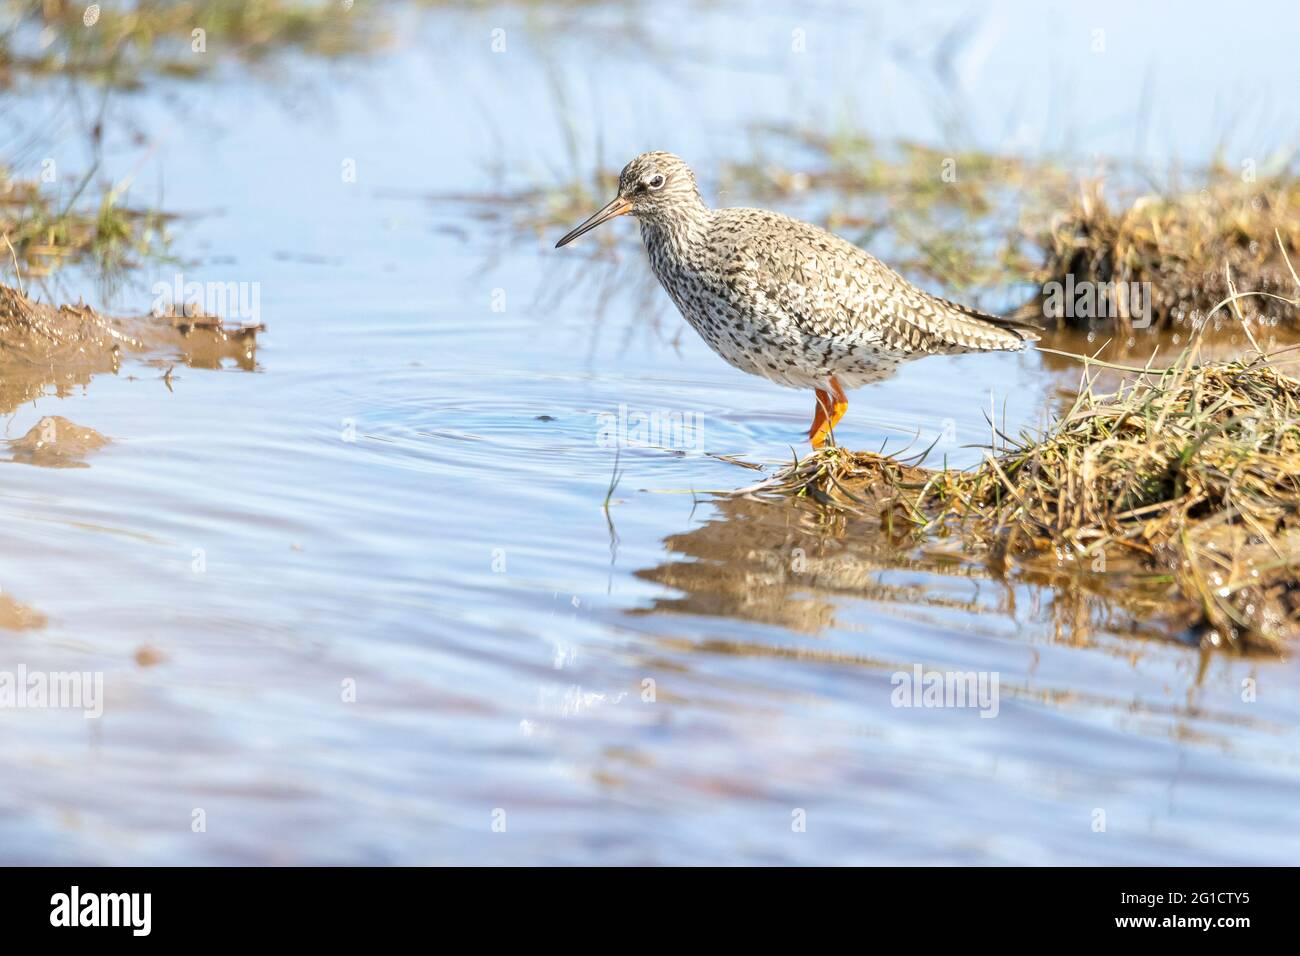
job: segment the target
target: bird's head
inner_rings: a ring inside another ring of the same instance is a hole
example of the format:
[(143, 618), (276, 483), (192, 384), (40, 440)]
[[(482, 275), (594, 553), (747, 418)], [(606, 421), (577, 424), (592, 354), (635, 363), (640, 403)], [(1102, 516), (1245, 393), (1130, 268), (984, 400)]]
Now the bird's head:
[(694, 175), (685, 162), (671, 152), (655, 151), (640, 154), (624, 167), (619, 178), (618, 194), (613, 200), (559, 240), (556, 249), (612, 218), (629, 214), (643, 221), (662, 222), (671, 219), (675, 210), (701, 202)]

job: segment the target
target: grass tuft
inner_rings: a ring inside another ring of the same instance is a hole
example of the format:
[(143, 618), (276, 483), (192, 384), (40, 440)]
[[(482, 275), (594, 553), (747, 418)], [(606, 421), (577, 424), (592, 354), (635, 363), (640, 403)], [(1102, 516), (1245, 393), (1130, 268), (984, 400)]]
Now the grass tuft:
[(1008, 571), (1020, 563), (1030, 571), (1073, 565), (1101, 575), (1114, 572), (1167, 585), (1168, 596), (1193, 634), (1210, 646), (1277, 651), (1300, 631), (1300, 383), (1264, 360), (1196, 364), (1193, 345), (1168, 369), (1136, 369), (1110, 394), (1096, 392), (1096, 372), (1087, 368), (1075, 404), (1043, 435), (1023, 434), (970, 470), (932, 469), (874, 454), (825, 449), (791, 466), (752, 492), (806, 496), (837, 508), (875, 507), (894, 532), (920, 539), (955, 538)]
[[(1214, 170), (1200, 191), (1141, 196), (1125, 206), (1113, 207), (1104, 199), (1099, 180), (1080, 184), (1070, 205), (1033, 230), (1035, 239), (1045, 252), (1039, 279), (1062, 281), (1071, 274), (1075, 283), (1092, 282), (1114, 291), (1132, 283), (1149, 283), (1152, 326), (1194, 326), (1210, 308), (1242, 287), (1255, 290), (1246, 306), (1252, 323), (1295, 325), (1300, 313), (1296, 308), (1296, 283), (1289, 263), (1300, 258), (1300, 180), (1285, 174), (1250, 183), (1222, 170)], [(1122, 302), (1115, 301), (1108, 310), (1122, 329), (1130, 326)]]
[[(10, 179), (6, 168), (0, 166), (0, 233), (5, 237), (21, 267), (21, 277), (34, 278), (49, 276), (68, 263), (93, 263), (100, 272), (110, 276), (135, 265), (138, 259), (165, 259), (168, 242), (167, 224), (173, 217), (159, 211), (137, 208), (124, 202), (122, 188), (105, 189), (96, 207), (77, 201), (88, 183), (83, 179), (70, 200), (61, 199), (35, 181)], [(10, 249), (4, 249), (8, 265)]]

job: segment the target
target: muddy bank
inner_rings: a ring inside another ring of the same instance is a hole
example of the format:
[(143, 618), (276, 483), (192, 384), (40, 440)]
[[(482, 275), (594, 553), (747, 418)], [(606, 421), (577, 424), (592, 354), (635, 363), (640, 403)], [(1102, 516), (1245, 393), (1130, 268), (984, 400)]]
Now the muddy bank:
[(5, 443), (10, 451), (9, 461), (43, 467), (67, 468), (74, 467), (86, 467), (86, 458), (110, 443), (110, 439), (91, 428), (77, 424), (61, 416), (46, 416), (18, 439)]
[(96, 374), (117, 373), (125, 360), (134, 359), (160, 367), (166, 383), (171, 384), (165, 370), (172, 364), (212, 369), (229, 363), (247, 371), (256, 368), (256, 339), (261, 327), (231, 326), (216, 317), (198, 315), (117, 317), (104, 315), (84, 304), (53, 306), (33, 301), (17, 290), (0, 284), (0, 414), (8, 412), (44, 394), (65, 395), (74, 388), (88, 384)]
[[(228, 326), (218, 318), (198, 315), (114, 317), (105, 315), (83, 304), (54, 306), (29, 299), (22, 292), (0, 284), (0, 414), (6, 414), (45, 395), (62, 397), (101, 374), (118, 374), (125, 362), (135, 361), (158, 370), (158, 378), (170, 389), (173, 365), (213, 369), (229, 364), (248, 371), (256, 368), (257, 327)], [(58, 415), (46, 415), (19, 438), (2, 443), (8, 454), (0, 461), (49, 468), (86, 468), (88, 457), (110, 444), (110, 438)], [(0, 591), (0, 629), (19, 631), (43, 628), (46, 615)]]
[(4, 593), (0, 591), (0, 629), (11, 631), (18, 631), (35, 630), (44, 627), (46, 619), (42, 613)]

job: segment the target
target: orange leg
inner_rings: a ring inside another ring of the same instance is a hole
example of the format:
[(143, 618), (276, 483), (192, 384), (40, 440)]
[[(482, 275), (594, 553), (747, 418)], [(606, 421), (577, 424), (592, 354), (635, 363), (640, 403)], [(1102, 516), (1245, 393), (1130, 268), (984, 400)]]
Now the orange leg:
[(827, 432), (829, 419), (833, 405), (833, 399), (829, 393), (818, 388), (815, 392), (815, 404), (813, 421), (808, 433), (809, 438), (814, 448), (820, 448)]
[(821, 448), (837, 423), (841, 420), (847, 409), (847, 397), (836, 379), (833, 376), (830, 380), (831, 391), (816, 389), (816, 403), (813, 422), (809, 432), (809, 438), (814, 449)]

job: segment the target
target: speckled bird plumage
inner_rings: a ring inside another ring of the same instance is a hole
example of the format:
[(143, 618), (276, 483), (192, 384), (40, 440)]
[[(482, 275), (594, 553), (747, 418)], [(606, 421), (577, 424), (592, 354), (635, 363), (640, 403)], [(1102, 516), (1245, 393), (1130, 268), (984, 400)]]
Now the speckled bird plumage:
[(711, 209), (700, 196), (693, 173), (681, 159), (669, 152), (648, 152), (637, 157), (622, 170), (617, 199), (560, 242), (564, 243), (612, 216), (627, 213), (637, 217), (652, 270), (687, 320), (716, 352), (735, 367), (787, 386), (820, 389), (852, 388), (886, 378), (904, 361), (928, 355), (1026, 348), (1038, 336), (1026, 326), (980, 312), (924, 292), (871, 255), (830, 232), (772, 211), (748, 208)]

